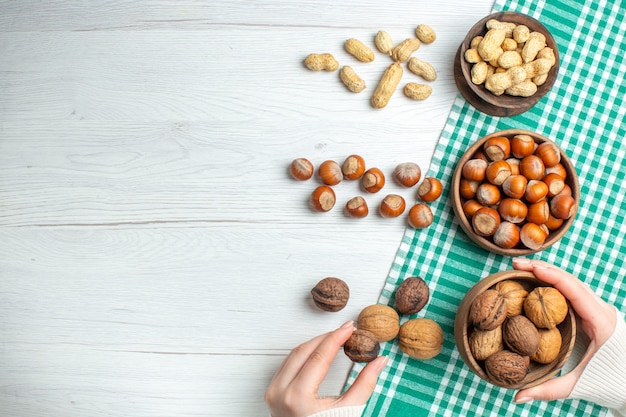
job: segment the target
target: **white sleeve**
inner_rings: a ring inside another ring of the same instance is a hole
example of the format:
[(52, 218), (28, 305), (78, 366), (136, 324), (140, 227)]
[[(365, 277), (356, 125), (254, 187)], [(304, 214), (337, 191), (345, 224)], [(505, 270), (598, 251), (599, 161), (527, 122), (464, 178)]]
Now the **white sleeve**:
[(605, 342), (591, 359), (585, 368), (569, 397), (586, 400), (611, 409), (613, 415), (626, 417), (626, 322), (623, 314), (616, 310), (617, 316), (616, 327), (611, 337)]
[(363, 405), (357, 406), (341, 407), (328, 410), (317, 413), (308, 417), (360, 417), (365, 409), (365, 404)]

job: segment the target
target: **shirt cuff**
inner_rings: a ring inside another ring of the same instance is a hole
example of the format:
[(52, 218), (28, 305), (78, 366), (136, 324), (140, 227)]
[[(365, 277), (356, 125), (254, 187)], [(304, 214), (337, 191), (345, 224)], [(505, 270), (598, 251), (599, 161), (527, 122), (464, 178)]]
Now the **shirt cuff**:
[(364, 405), (356, 406), (341, 407), (319, 412), (308, 417), (360, 417), (365, 409), (365, 403)]
[(612, 409), (614, 415), (621, 415), (626, 417), (626, 324), (624, 316), (616, 309), (617, 318), (615, 330), (609, 339), (605, 342), (591, 359), (585, 368), (569, 397), (591, 401), (599, 405)]

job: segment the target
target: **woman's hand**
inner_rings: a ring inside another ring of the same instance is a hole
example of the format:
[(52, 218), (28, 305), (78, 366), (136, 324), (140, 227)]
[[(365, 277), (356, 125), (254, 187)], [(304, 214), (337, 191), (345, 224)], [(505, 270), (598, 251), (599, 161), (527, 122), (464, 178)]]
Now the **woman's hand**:
[(318, 398), (318, 390), (339, 350), (354, 331), (353, 322), (349, 321), (336, 330), (316, 337), (293, 349), (284, 361), (276, 373), (265, 393), (265, 400), (269, 407), (273, 417), (305, 417), (318, 412), (340, 407), (363, 405), (367, 402), (375, 387), (380, 372), (387, 363), (388, 358), (382, 356), (367, 364), (350, 388), (342, 395), (338, 397)]
[(574, 276), (546, 262), (521, 258), (515, 258), (512, 263), (515, 269), (533, 272), (536, 277), (552, 285), (562, 293), (569, 301), (581, 320), (583, 329), (590, 339), (590, 343), (579, 364), (570, 372), (563, 376), (555, 378), (537, 386), (519, 391), (514, 398), (516, 402), (523, 403), (535, 400), (552, 400), (564, 398), (569, 396), (589, 361), (603, 344), (610, 338), (616, 326), (616, 310), (600, 298), (587, 286)]

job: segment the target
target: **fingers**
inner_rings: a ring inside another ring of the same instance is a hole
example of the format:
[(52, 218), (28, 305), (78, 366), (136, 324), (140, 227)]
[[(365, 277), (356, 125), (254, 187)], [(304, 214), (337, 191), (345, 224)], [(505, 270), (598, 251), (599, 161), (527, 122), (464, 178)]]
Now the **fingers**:
[(339, 328), (325, 336), (314, 350), (310, 354), (302, 366), (297, 376), (294, 379), (292, 383), (312, 390), (316, 393), (319, 386), (325, 377), (333, 361), (340, 349), (350, 336), (354, 330), (353, 321), (348, 321)]
[(387, 364), (389, 358), (386, 356), (379, 356), (373, 361), (367, 364), (361, 371), (354, 382), (339, 401), (342, 406), (361, 405), (367, 402), (374, 390), (380, 373)]
[(575, 384), (579, 377), (579, 371), (573, 371), (564, 376), (552, 379), (544, 383), (537, 386), (521, 390), (516, 394), (514, 399), (516, 403), (524, 403), (536, 400), (550, 401), (558, 399), (567, 398), (573, 390)]

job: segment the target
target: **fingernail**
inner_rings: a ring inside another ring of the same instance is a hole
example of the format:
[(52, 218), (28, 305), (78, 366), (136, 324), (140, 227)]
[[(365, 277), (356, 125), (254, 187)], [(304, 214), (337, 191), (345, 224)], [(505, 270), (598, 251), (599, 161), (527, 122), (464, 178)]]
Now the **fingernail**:
[(379, 371), (383, 369), (387, 364), (389, 360), (389, 357), (387, 356), (382, 356), (381, 358), (376, 365), (376, 370)]
[(344, 329), (348, 328), (353, 327), (353, 320), (350, 320), (342, 324), (340, 328)]
[(530, 262), (530, 260), (525, 258), (521, 258), (517, 257), (519, 258), (513, 258), (513, 262), (524, 264), (529, 264)]
[(520, 404), (527, 403), (533, 400), (532, 399), (531, 397), (521, 397), (523, 398), (515, 399), (515, 400), (516, 403)]

